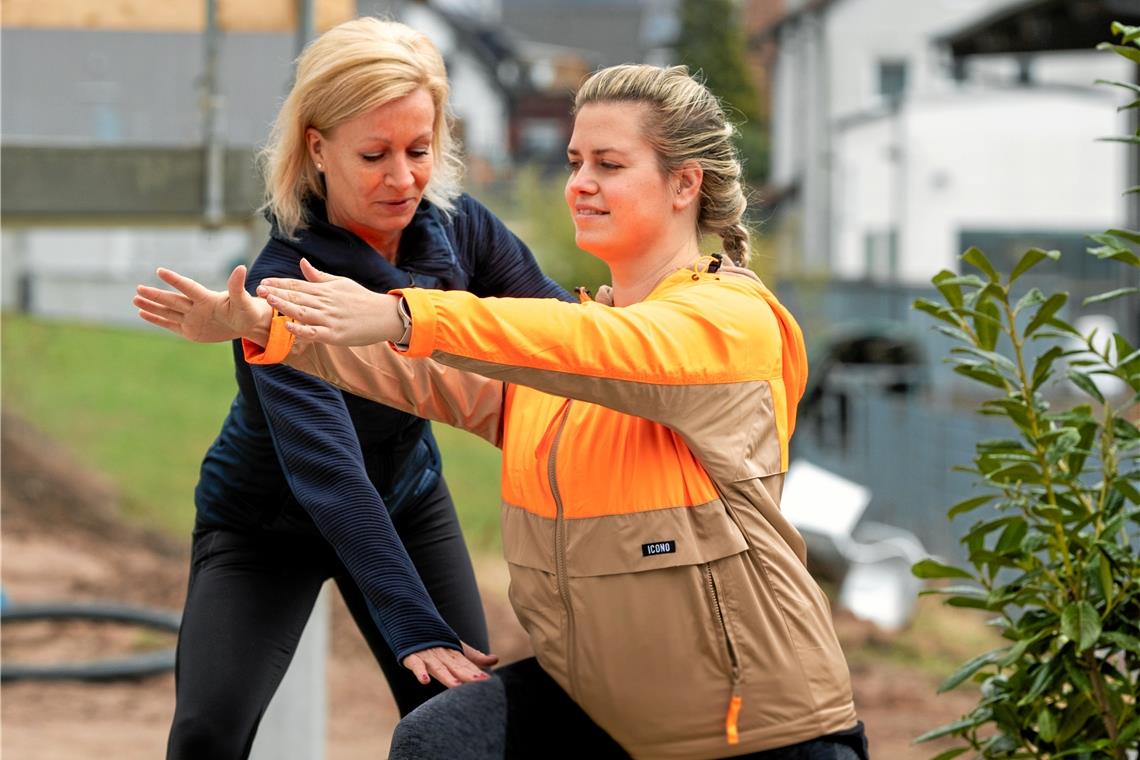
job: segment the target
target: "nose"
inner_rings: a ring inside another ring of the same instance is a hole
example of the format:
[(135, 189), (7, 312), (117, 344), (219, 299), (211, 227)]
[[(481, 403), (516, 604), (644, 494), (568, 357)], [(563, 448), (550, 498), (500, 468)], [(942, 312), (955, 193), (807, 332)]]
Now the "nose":
[(396, 190), (404, 190), (411, 186), (414, 182), (414, 178), (408, 160), (404, 155), (398, 153), (392, 157), (394, 158), (385, 176), (384, 181), (387, 186)]
[(569, 176), (567, 183), (567, 191), (576, 195), (591, 195), (597, 192), (598, 188), (597, 182), (592, 176), (587, 167), (583, 166)]

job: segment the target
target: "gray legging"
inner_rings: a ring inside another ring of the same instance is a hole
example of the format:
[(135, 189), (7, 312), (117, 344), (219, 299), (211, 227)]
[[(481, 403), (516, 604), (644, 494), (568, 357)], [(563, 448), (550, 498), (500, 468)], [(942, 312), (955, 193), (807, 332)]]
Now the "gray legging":
[[(516, 758), (590, 758), (594, 760), (621, 760), (629, 757), (619, 745), (591, 720), (545, 672), (533, 657), (496, 670), (496, 677), (484, 682), (466, 684), (434, 697), (406, 716), (398, 725), (392, 740), (389, 760), (512, 760)], [(742, 760), (868, 760), (861, 723), (851, 731), (787, 747), (738, 756)]]

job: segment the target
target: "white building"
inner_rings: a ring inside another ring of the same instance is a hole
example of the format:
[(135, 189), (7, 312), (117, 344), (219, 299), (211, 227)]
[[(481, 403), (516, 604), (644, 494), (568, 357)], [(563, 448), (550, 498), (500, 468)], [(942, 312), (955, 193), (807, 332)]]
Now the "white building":
[(1033, 239), (1037, 236), (1074, 243), (1088, 234), (1124, 224), (1126, 175), (1123, 148), (1096, 138), (1123, 133), (1128, 125), (1117, 113), (1118, 90), (1092, 84), (1096, 78), (1130, 80), (1131, 68), (1118, 56), (1101, 52), (1049, 53), (1027, 58), (996, 56), (970, 62), (956, 79), (949, 54), (936, 39), (1012, 3), (1008, 0), (790, 0), (787, 14), (767, 33), (778, 49), (772, 80), (772, 182), (785, 199), (772, 226), (779, 234), (782, 269), (845, 279), (923, 285), (940, 269), (957, 269), (957, 257), (969, 244)]

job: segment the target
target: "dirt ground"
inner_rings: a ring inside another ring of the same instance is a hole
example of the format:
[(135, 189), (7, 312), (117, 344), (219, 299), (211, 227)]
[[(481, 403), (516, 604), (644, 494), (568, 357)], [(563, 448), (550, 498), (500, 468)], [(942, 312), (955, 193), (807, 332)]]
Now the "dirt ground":
[[(19, 420), (7, 417), (2, 421), (0, 579), (9, 602), (103, 600), (177, 611), (185, 594), (187, 546), (127, 524), (117, 515), (115, 491), (107, 482), (76, 464), (62, 449)], [(0, 686), (0, 755), (11, 760), (73, 760), (77, 758), (151, 759), (163, 756), (166, 732), (173, 709), (173, 675), (166, 674), (137, 680), (102, 683), (21, 681)], [(907, 760), (930, 757), (948, 745), (911, 746), (912, 737), (962, 715), (975, 699), (969, 692), (935, 696), (937, 677), (924, 670), (906, 667), (890, 656), (867, 656), (867, 651), (890, 652), (892, 637), (840, 613), (836, 623), (852, 666), (858, 713), (867, 726), (873, 756), (879, 760)], [(371, 760), (384, 756), (397, 715), (378, 669), (337, 595), (333, 594), (331, 654), (328, 666), (328, 760)], [(85, 659), (171, 645), (172, 636), (107, 624), (8, 623), (0, 631), (0, 649), (5, 662), (54, 662)], [(506, 601), (506, 569), (496, 556), (476, 561), (495, 652), (507, 663), (528, 654), (527, 640)]]

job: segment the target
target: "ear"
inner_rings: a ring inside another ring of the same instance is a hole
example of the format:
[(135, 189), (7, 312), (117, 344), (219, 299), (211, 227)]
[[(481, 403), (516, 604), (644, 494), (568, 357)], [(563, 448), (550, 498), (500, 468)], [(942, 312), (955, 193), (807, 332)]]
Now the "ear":
[(674, 209), (680, 211), (688, 208), (699, 201), (701, 187), (703, 179), (703, 169), (697, 161), (691, 159), (674, 172), (672, 184), (676, 192), (673, 202)]
[(314, 164), (323, 163), (321, 155), (323, 137), (319, 131), (311, 126), (305, 129), (305, 138), (308, 151), (310, 158)]

